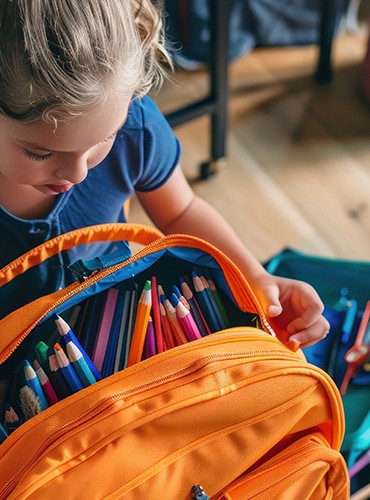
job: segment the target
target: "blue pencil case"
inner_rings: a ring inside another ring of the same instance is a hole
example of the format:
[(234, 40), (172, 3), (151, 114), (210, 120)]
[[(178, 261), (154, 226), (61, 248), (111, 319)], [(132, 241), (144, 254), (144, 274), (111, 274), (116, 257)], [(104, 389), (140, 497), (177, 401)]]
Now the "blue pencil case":
[[(304, 354), (309, 362), (321, 368), (331, 376), (339, 388), (341, 387), (348, 367), (345, 358), (346, 354), (354, 344), (359, 331), (370, 296), (370, 262), (353, 261), (318, 257), (304, 254), (289, 248), (282, 251), (265, 263), (266, 269), (273, 274), (289, 278), (302, 280), (312, 285), (319, 294), (325, 306), (324, 314), (331, 325), (330, 333), (326, 338), (310, 347), (303, 349)], [(356, 373), (351, 379), (345, 393), (342, 397), (345, 413), (346, 431), (341, 451), (347, 461), (349, 467), (363, 454), (367, 452), (369, 440), (369, 435), (368, 425), (370, 413), (370, 367), (368, 361)], [(370, 469), (369, 465), (351, 479), (351, 492), (356, 491), (368, 483)], [(364, 340), (370, 344), (370, 327), (366, 327)]]
[[(370, 298), (370, 262), (359, 262), (318, 257), (306, 255), (291, 249), (285, 249), (265, 264), (266, 269), (272, 274), (304, 281), (312, 285), (319, 294), (325, 306), (324, 314), (331, 326), (329, 335), (320, 342), (303, 350), (308, 361), (328, 372), (340, 388), (348, 366), (345, 360), (345, 356), (349, 349), (354, 345), (361, 321), (367, 302)], [(362, 386), (370, 385), (370, 372), (361, 367), (351, 380), (351, 384)]]

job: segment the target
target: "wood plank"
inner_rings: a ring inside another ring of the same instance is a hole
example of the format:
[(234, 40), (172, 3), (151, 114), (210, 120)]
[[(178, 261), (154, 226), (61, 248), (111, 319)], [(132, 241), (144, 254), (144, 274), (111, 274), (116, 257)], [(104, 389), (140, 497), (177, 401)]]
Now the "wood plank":
[[(358, 71), (365, 51), (367, 30), (363, 28), (358, 34), (342, 34), (335, 42), (333, 59), (335, 67), (333, 82), (329, 86), (319, 87), (312, 80), (317, 57), (317, 47), (264, 48), (245, 55), (230, 65), (230, 126), (228, 136), (228, 155), (225, 167), (213, 178), (194, 185), (194, 190), (218, 209), (232, 225), (242, 240), (262, 262), (287, 245), (312, 254), (364, 260), (370, 260), (370, 107), (365, 107), (358, 95)], [(197, 174), (199, 164), (209, 158), (209, 119), (204, 117), (176, 128), (175, 132), (183, 144), (182, 165), (190, 180)], [(207, 93), (208, 77), (206, 71), (188, 72), (176, 72), (177, 86), (168, 81), (155, 98), (165, 113)], [(142, 222), (149, 222), (134, 199), (130, 219)]]

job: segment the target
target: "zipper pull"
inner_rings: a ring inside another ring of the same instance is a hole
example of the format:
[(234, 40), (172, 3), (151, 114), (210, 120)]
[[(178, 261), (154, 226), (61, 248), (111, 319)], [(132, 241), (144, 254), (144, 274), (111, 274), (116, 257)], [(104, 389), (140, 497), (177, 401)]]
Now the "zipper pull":
[(193, 500), (210, 500), (209, 496), (205, 493), (201, 485), (199, 484), (197, 484), (192, 487), (192, 492)]
[(115, 247), (113, 253), (105, 254), (90, 260), (85, 260), (81, 259), (71, 264), (67, 267), (72, 273), (78, 281), (82, 283), (86, 278), (90, 276), (95, 272), (103, 270), (118, 264), (122, 263), (131, 257), (131, 250), (126, 242), (122, 241), (115, 242)]

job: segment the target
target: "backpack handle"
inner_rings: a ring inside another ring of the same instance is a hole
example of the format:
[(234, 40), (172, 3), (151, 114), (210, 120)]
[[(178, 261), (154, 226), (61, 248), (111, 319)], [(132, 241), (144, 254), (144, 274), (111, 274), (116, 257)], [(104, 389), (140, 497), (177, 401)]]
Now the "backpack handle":
[(81, 228), (65, 233), (47, 241), (25, 253), (4, 267), (0, 271), (0, 286), (7, 283), (30, 268), (40, 264), (49, 258), (63, 251), (68, 250), (78, 245), (102, 241), (120, 241), (124, 240), (144, 245), (147, 245), (163, 237), (163, 233), (153, 227), (140, 224), (114, 223), (90, 226)]

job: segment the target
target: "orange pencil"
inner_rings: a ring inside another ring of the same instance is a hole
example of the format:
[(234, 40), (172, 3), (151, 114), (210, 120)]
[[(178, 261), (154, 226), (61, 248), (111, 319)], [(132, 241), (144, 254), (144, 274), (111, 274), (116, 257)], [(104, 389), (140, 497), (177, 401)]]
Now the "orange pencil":
[(135, 323), (133, 332), (128, 359), (127, 366), (130, 366), (141, 361), (148, 324), (152, 301), (151, 294), (151, 281), (147, 280), (145, 284), (141, 295), (138, 304)]
[(184, 344), (188, 342), (188, 340), (178, 320), (175, 309), (167, 298), (163, 299), (163, 303), (174, 337), (177, 344), (178, 345)]
[(167, 348), (172, 348), (177, 346), (176, 342), (174, 338), (164, 306), (161, 302), (159, 305), (161, 315), (162, 329), (162, 330), (164, 334), (164, 339), (166, 342)]

